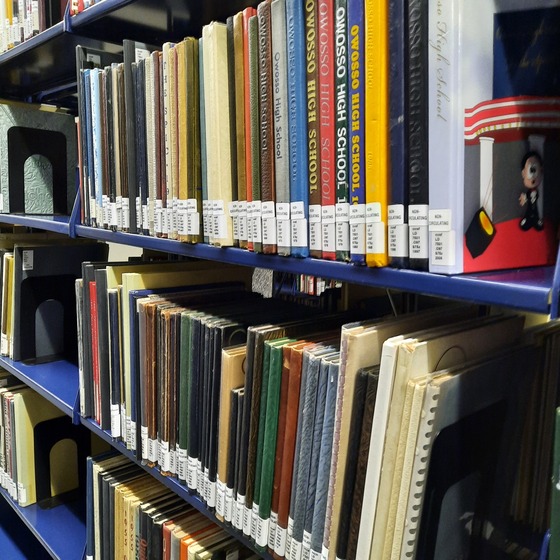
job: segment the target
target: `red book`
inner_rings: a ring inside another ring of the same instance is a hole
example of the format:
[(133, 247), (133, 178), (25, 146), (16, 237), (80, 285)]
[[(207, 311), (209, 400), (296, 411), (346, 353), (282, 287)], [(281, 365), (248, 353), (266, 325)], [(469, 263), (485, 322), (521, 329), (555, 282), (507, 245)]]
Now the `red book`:
[(92, 360), (94, 395), (94, 416), (97, 423), (101, 425), (101, 403), (100, 380), (100, 376), (98, 350), (99, 346), (98, 327), (97, 297), (96, 282), (90, 282), (89, 286), (90, 294), (90, 307), (91, 327), (92, 349), (91, 347)]
[(333, 0), (318, 0), (318, 24), (317, 29), (318, 45), (319, 103), (320, 169), (322, 252), (322, 259), (336, 260), (336, 229), (335, 216), (336, 194), (336, 183), (335, 96), (335, 80), (334, 23), (334, 13)]

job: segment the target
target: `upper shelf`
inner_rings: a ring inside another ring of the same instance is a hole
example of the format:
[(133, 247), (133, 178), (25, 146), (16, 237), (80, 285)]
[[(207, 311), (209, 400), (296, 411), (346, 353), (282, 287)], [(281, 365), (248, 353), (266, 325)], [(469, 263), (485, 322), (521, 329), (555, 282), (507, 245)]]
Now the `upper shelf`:
[(190, 35), (199, 36), (202, 25), (213, 19), (225, 21), (226, 17), (248, 5), (257, 5), (249, 0), (231, 0), (227, 3), (216, 0), (196, 3), (192, 0), (161, 0), (157, 2), (150, 0), (103, 0), (75, 16), (66, 15), (64, 20), (29, 40), (0, 55), (0, 97), (32, 101), (49, 100), (51, 94), (67, 90), (74, 93), (76, 82), (76, 67), (74, 54), (77, 44), (114, 53), (122, 52), (122, 41), (126, 38), (161, 45), (166, 41), (178, 40)]

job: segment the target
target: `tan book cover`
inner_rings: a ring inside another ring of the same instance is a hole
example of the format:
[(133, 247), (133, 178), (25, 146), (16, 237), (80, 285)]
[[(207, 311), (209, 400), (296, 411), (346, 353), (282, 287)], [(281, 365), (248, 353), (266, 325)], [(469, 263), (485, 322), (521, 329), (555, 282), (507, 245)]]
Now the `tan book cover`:
[(230, 87), (234, 87), (228, 80), (228, 53), (227, 28), (225, 24), (218, 22), (213, 22), (203, 27), (202, 36), (204, 47), (204, 56), (203, 61), (206, 129), (206, 144), (208, 200), (212, 202), (212, 230), (209, 243), (219, 246), (233, 246), (233, 227), (230, 211), (232, 199), (232, 175), (231, 171), (232, 157), (230, 122)]
[(218, 469), (217, 473), (218, 481), (218, 492), (216, 510), (217, 519), (223, 520), (225, 503), (226, 483), (227, 474), (229, 430), (231, 407), (231, 390), (244, 386), (244, 364), (246, 356), (246, 345), (242, 344), (222, 349), (222, 359), (219, 416), (218, 425)]

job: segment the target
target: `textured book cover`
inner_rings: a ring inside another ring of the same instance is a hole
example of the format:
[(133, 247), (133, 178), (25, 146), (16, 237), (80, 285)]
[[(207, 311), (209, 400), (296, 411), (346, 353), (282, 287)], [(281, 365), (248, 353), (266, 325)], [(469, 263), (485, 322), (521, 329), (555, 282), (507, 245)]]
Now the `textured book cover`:
[(275, 139), (274, 116), (272, 41), (271, 18), (271, 0), (264, 0), (257, 7), (258, 30), (259, 90), (260, 143), (261, 187), (262, 247), (263, 253), (276, 253), (277, 249), (276, 214), (275, 154)]
[(286, 0), (272, 0), (271, 7), (272, 49), (273, 63), (273, 96), (274, 108), (273, 112), (274, 132), (274, 154), (276, 209), (277, 253), (286, 256), (290, 254), (291, 239), (290, 220), (290, 171), (289, 148), (288, 95), (287, 54)]
[(378, 376), (378, 366), (370, 368), (363, 368), (358, 372), (355, 385), (352, 412), (350, 426), (350, 439), (347, 459), (346, 476), (343, 492), (339, 532), (336, 547), (337, 558), (344, 559), (353, 557), (348, 553), (350, 538), (349, 534), (352, 529), (351, 520), (354, 504), (354, 492), (358, 475), (361, 470), (365, 470), (367, 466), (367, 454), (360, 453), (360, 447), (367, 397), (372, 397), (372, 406), (375, 402), (375, 393), (368, 395), (369, 376)]
[[(388, 0), (364, 0), (364, 69), (365, 95), (364, 116), (366, 227), (366, 264), (373, 267), (386, 266), (388, 262), (387, 235), (389, 192), (389, 180), (390, 176), (388, 118), (389, 108), (388, 69)], [(404, 208), (399, 207), (397, 212), (393, 212), (390, 218), (393, 225), (400, 224), (404, 221)], [(405, 246), (405, 237), (400, 242)]]
[[(409, 267), (416, 270), (428, 270), (429, 241), (428, 232), (429, 186), (428, 164), (428, 128), (426, 124), (428, 116), (428, 77), (425, 71), (428, 63), (428, 2), (409, 0), (408, 5), (408, 24), (405, 28), (405, 43), (407, 50), (405, 54), (409, 67), (407, 79), (406, 113), (405, 117), (408, 127), (406, 141), (408, 145), (408, 167), (405, 167), (405, 175), (408, 179)], [(393, 3), (399, 5), (398, 1)]]
[(264, 407), (265, 412), (261, 467), (261, 473), (259, 503), (259, 521), (257, 525), (257, 545), (264, 549), (268, 544), (273, 486), (275, 472), (277, 440), (279, 427), (279, 416), (283, 366), (283, 348), (286, 344), (294, 341), (290, 339), (281, 339), (279, 342), (265, 344), (270, 345), (270, 359), (266, 406)]
[(305, 48), (305, 16), (302, 4), (296, 0), (286, 0), (287, 49), (288, 63), (288, 97), (290, 168), (290, 198), (291, 240), (291, 256), (305, 257), (309, 255), (308, 236), (308, 206), (309, 202), (308, 181), (307, 115)]
[(366, 246), (366, 208), (365, 175), (365, 85), (364, 5), (361, 0), (348, 0), (347, 7), (349, 58), (350, 62), (348, 97), (350, 101), (349, 113), (350, 117), (349, 127), (351, 131), (349, 135), (350, 147), (349, 199), (350, 243), (351, 262), (355, 264), (365, 264)]
[[(429, 108), (430, 272), (457, 273), (550, 264), (555, 262), (557, 242), (558, 191), (550, 186), (556, 175), (559, 158), (557, 81), (560, 65), (553, 29), (560, 20), (560, 4), (535, 0), (523, 4), (522, 9), (499, 7), (484, 2), (447, 4), (441, 13), (432, 2), (429, 8), (429, 40), (438, 47), (429, 50)], [(484, 70), (473, 79), (472, 65), (485, 60)], [(450, 30), (444, 41), (439, 30), (443, 24)]]
[(259, 81), (259, 22), (258, 15), (248, 18), (248, 73), (249, 115), (251, 163), (251, 202), (248, 201), (247, 213), (249, 232), (249, 238), (252, 243), (249, 248), (256, 252), (262, 252), (262, 195), (261, 174), (262, 170), (261, 161), (261, 127), (259, 102), (260, 98)]
[(393, 225), (389, 221), (387, 230), (388, 242), (388, 252), (391, 266), (398, 268), (406, 268), (408, 264), (409, 242), (408, 219), (408, 121), (409, 117), (406, 105), (408, 101), (408, 82), (410, 78), (411, 70), (407, 72), (408, 58), (408, 46), (413, 44), (409, 42), (408, 35), (410, 17), (405, 6), (405, 0), (389, 0), (388, 5), (388, 43), (389, 55), (388, 64), (389, 104), (389, 151), (390, 167), (389, 171), (390, 205), (388, 209), (388, 216), (393, 212), (391, 206), (394, 206), (394, 211), (402, 213), (402, 221)]

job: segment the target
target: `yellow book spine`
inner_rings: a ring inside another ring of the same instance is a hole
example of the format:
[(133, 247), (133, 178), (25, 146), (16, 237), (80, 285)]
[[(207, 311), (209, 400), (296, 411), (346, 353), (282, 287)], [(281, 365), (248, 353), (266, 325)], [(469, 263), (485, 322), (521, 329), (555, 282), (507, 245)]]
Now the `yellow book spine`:
[(389, 169), (388, 92), (388, 0), (364, 0), (365, 40), (365, 144), (366, 150), (365, 165), (366, 207), (366, 264), (372, 267), (379, 267), (388, 265), (387, 238), (387, 210), (389, 194)]

